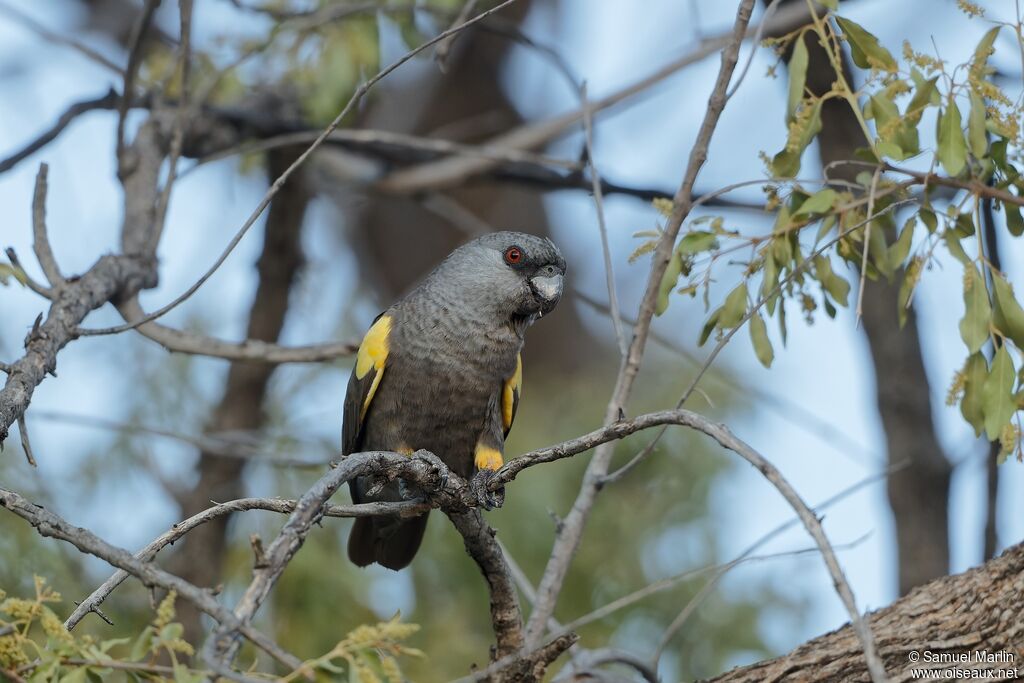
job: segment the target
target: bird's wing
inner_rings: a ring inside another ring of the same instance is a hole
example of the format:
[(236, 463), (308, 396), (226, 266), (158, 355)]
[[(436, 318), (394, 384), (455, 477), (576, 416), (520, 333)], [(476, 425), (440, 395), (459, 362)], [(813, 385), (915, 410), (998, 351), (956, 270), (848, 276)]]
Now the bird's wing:
[(520, 399), (522, 382), (522, 363), (521, 354), (517, 356), (516, 369), (512, 376), (505, 380), (501, 397), (501, 401), (502, 421), (504, 436), (507, 437), (515, 418)]
[(392, 327), (392, 317), (382, 313), (375, 320), (364, 337), (357, 353), (356, 363), (350, 378), (344, 403), (342, 441), (342, 454), (347, 455), (358, 450), (364, 420), (383, 375), (387, 362), (389, 350), (389, 337)]

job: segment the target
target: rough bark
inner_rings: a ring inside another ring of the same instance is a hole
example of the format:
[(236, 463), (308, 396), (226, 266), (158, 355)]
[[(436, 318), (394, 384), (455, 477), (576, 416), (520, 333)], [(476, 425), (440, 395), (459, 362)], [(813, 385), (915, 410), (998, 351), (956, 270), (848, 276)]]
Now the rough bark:
[[(292, 178), (275, 198), (269, 209), (262, 253), (257, 264), (259, 283), (250, 312), (246, 336), (251, 339), (273, 342), (278, 339), (284, 324), (292, 285), (303, 262), (300, 239), (301, 225), (310, 196), (301, 173)], [(229, 432), (258, 432), (264, 425), (266, 417), (263, 408), (270, 379), (276, 365), (237, 361), (230, 364), (222, 398), (205, 430), (208, 435)], [(223, 561), (227, 551), (229, 516), (224, 516), (198, 529), (188, 537), (175, 559), (176, 573), (194, 585), (213, 587), (222, 580)], [(224, 501), (242, 497), (245, 460), (203, 450), (197, 465), (199, 478), (195, 488), (178, 497), (182, 516), (191, 516), (207, 508), (211, 500)], [(200, 613), (190, 605), (182, 604), (179, 616), (192, 643), (201, 641)], [(292, 162), (301, 150), (287, 149), (269, 153), (268, 175), (273, 180)]]
[[(892, 682), (913, 679), (912, 669), (953, 669), (955, 673), (971, 669), (1017, 669), (1019, 675), (1024, 675), (1024, 622), (1019, 618), (1024, 604), (1024, 544), (1009, 549), (998, 558), (965, 573), (941, 578), (915, 589), (892, 605), (869, 615), (871, 627)], [(732, 683), (775, 681), (806, 681), (836, 683), (868, 680), (863, 657), (853, 630), (847, 626), (807, 642), (782, 657), (735, 669), (711, 680)], [(978, 661), (950, 663), (928, 662), (929, 656), (976, 652), (1005, 653), (1013, 657), (1013, 662), (987, 663)], [(919, 661), (913, 663), (913, 653), (917, 653)]]
[[(900, 594), (948, 572), (949, 564), (948, 526), (948, 499), (951, 469), (935, 434), (930, 401), (930, 388), (922, 357), (919, 334), (913, 309), (908, 310), (904, 327), (898, 325), (898, 284), (881, 280), (866, 282), (862, 321), (872, 357), (876, 382), (876, 401), (884, 430), (889, 465), (909, 460), (910, 466), (896, 469), (889, 475), (887, 489), (896, 529)], [(834, 161), (854, 159), (854, 149), (865, 145), (864, 136), (847, 103), (833, 97), (822, 108), (822, 130), (818, 138), (821, 161), (825, 166)], [(828, 92), (836, 79), (836, 74), (821, 46), (809, 35), (805, 39), (809, 54), (807, 88), (816, 95)], [(862, 168), (847, 166), (830, 171), (830, 176), (852, 180)], [(847, 82), (854, 82), (848, 62), (844, 57), (843, 68)]]

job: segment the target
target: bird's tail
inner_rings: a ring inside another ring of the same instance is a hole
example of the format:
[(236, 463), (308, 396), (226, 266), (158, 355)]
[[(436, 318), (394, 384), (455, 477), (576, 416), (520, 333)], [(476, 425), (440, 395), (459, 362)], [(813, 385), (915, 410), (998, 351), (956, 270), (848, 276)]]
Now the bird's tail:
[(354, 564), (363, 567), (375, 562), (392, 570), (399, 570), (408, 566), (419, 549), (425, 531), (428, 514), (424, 514), (408, 519), (401, 519), (378, 517), (361, 517), (356, 519), (349, 537), (348, 546), (348, 556)]

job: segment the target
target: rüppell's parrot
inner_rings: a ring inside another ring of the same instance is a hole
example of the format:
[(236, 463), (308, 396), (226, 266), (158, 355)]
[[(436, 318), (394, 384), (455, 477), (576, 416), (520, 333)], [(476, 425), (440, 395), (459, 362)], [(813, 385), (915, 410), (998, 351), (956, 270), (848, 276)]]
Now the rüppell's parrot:
[[(457, 475), (464, 478), (496, 470), (503, 465), (504, 441), (512, 425), (520, 399), (524, 334), (531, 324), (554, 309), (562, 294), (565, 260), (551, 240), (517, 232), (500, 232), (484, 235), (456, 249), (416, 287), (377, 317), (361, 343), (345, 397), (342, 454), (369, 451), (391, 451), (409, 454), (422, 448), (435, 454)], [(411, 518), (379, 516), (356, 518), (348, 543), (349, 559), (358, 566), (377, 564), (396, 570), (406, 567), (416, 554), (426, 528), (427, 514)], [(360, 477), (349, 482), (353, 502), (399, 501), (410, 495), (402, 481), (394, 481), (374, 490), (372, 478)]]

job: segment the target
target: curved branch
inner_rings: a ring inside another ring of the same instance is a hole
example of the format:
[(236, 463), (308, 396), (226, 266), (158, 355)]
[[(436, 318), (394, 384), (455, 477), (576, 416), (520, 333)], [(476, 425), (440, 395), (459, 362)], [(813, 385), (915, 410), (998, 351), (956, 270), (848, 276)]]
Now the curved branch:
[[(146, 562), (153, 560), (161, 549), (177, 541), (193, 529), (218, 517), (232, 513), (251, 510), (263, 510), (286, 514), (293, 513), (298, 502), (292, 500), (257, 498), (244, 498), (215, 505), (175, 525), (134, 555), (136, 559)], [(414, 500), (395, 503), (369, 503), (353, 505), (324, 505), (323, 515), (329, 517), (352, 517), (399, 514), (403, 516), (418, 514), (430, 508), (422, 502)], [(65, 621), (64, 627), (71, 631), (90, 611), (96, 611), (99, 605), (130, 575), (128, 571), (118, 570), (86, 598)]]
[(209, 592), (201, 589), (176, 576), (132, 556), (127, 550), (111, 545), (84, 528), (73, 526), (54, 513), (29, 501), (16, 492), (0, 487), (0, 506), (29, 522), (42, 536), (54, 538), (68, 542), (83, 552), (97, 557), (131, 574), (148, 586), (155, 586), (174, 591), (183, 598), (188, 600), (214, 619), (235, 629), (262, 650), (280, 662), (294, 670), (302, 664), (300, 660), (283, 650), (274, 642), (247, 623), (242, 623), (228, 610), (220, 605)]
[(876, 653), (870, 631), (861, 617), (852, 591), (818, 518), (774, 465), (746, 443), (734, 435), (725, 424), (713, 423), (702, 415), (683, 409), (678, 409), (642, 415), (632, 420), (618, 422), (575, 439), (531, 453), (511, 461), (496, 472), (489, 485), (497, 487), (515, 478), (518, 473), (531, 466), (572, 456), (595, 446), (619, 439), (641, 430), (664, 424), (676, 424), (697, 430), (715, 439), (721, 446), (738, 454), (760, 471), (793, 508), (820, 550), (836, 590), (848, 613), (861, 642), (865, 658), (875, 681), (885, 680), (884, 668)]
[(168, 351), (213, 357), (235, 361), (249, 361), (273, 364), (321, 362), (354, 355), (358, 348), (358, 342), (338, 342), (291, 347), (249, 338), (241, 342), (230, 342), (197, 333), (180, 330), (151, 321), (145, 322), (149, 317), (142, 309), (137, 297), (133, 297), (117, 305), (117, 310), (129, 324), (139, 323), (135, 329), (142, 335), (158, 343)]

